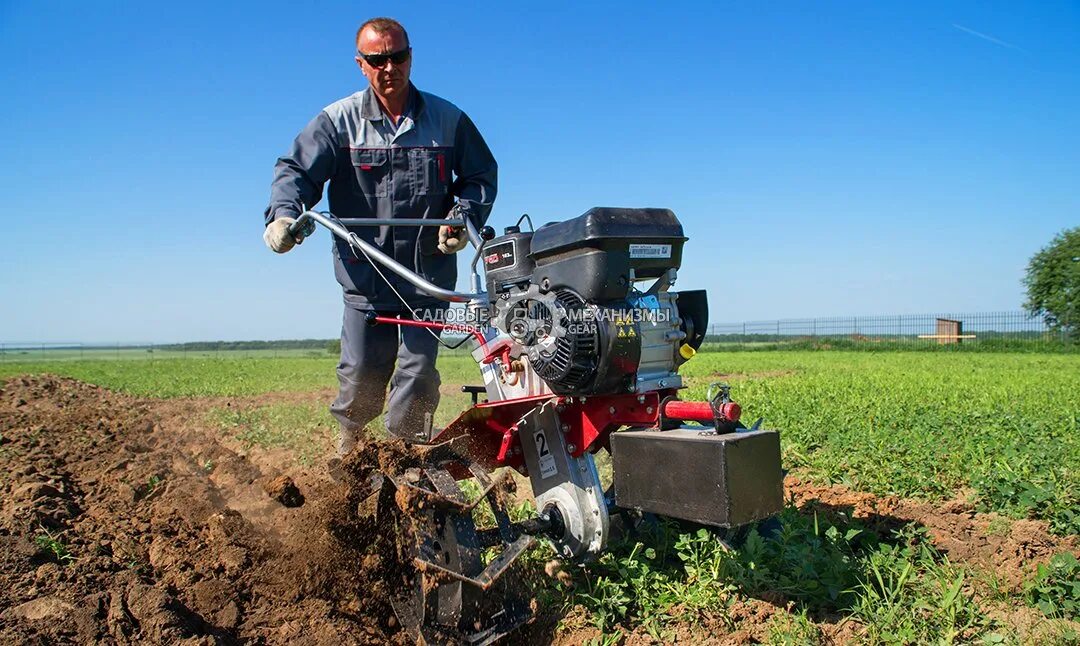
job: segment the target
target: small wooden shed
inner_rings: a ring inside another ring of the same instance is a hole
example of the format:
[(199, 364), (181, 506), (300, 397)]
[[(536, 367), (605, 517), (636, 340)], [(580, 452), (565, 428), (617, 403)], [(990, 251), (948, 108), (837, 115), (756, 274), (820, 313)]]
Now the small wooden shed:
[(938, 344), (948, 344), (959, 343), (963, 340), (962, 331), (962, 322), (958, 320), (954, 320), (939, 318), (936, 321), (936, 329), (935, 334)]

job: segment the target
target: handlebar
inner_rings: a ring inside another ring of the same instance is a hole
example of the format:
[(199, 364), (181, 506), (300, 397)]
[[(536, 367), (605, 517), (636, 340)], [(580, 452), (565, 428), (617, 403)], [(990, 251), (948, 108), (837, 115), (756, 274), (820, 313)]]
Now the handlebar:
[(368, 218), (338, 219), (332, 213), (306, 210), (288, 228), (290, 235), (307, 237), (314, 233), (316, 223), (325, 227), (334, 235), (363, 252), (372, 262), (377, 262), (406, 280), (422, 292), (437, 299), (451, 303), (487, 303), (487, 293), (479, 290), (472, 293), (464, 293), (439, 287), (384, 253), (379, 248), (348, 231), (347, 226), (464, 226), (473, 245), (479, 251), (483, 244), (483, 239), (469, 218), (433, 219), (384, 219)]
[(464, 226), (464, 218), (448, 218), (440, 220), (427, 219), (423, 218), (396, 218), (389, 220), (385, 220), (374, 218), (339, 218), (336, 220), (346, 226), (448, 226), (460, 228)]

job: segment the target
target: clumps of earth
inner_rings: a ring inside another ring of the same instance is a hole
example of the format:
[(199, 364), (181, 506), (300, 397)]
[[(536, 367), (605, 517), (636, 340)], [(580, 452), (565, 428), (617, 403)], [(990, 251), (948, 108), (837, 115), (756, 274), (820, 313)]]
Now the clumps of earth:
[(269, 496), (283, 505), (290, 508), (303, 506), (305, 498), (299, 488), (291, 477), (283, 475), (275, 478), (267, 483), (264, 488)]
[(241, 642), (335, 644), (410, 643), (393, 616), (387, 594), (402, 581), (395, 560), (398, 549), (394, 536), (360, 513), (353, 486), (377, 465), (390, 466), (404, 445), (359, 450), (347, 464), (348, 483), (336, 483), (317, 467), (282, 473), (292, 461), (250, 455), (199, 422), (202, 406), (196, 401), (145, 402), (66, 378), (36, 376), (11, 379), (0, 388), (0, 470), (7, 475), (0, 485), (0, 643), (161, 643), (208, 644)]

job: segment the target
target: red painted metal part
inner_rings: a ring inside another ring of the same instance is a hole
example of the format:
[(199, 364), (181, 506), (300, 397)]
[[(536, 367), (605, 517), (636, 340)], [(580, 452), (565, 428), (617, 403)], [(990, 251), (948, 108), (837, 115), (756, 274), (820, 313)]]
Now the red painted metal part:
[(596, 397), (568, 398), (547, 394), (502, 401), (485, 402), (465, 411), (431, 441), (438, 443), (454, 440), (467, 442), (465, 451), (473, 460), (490, 469), (508, 465), (524, 473), (525, 467), (517, 431), (517, 422), (536, 406), (553, 399), (567, 443), (572, 446), (571, 455), (579, 457), (587, 451), (594, 452), (608, 446), (608, 434), (624, 426), (652, 427), (658, 424), (661, 393), (650, 393), (643, 395), (619, 395)]
[[(688, 421), (693, 421), (710, 424), (714, 421), (712, 409), (708, 402), (694, 402), (675, 400), (670, 400), (665, 403), (663, 413), (666, 418)], [(730, 422), (737, 422), (741, 415), (741, 408), (736, 402), (725, 402), (720, 409), (721, 415)]]
[[(473, 326), (452, 324), (429, 321), (421, 321), (383, 316), (377, 316), (373, 318), (377, 323), (419, 327), (468, 333), (474, 338), (480, 347), (485, 347), (486, 342), (482, 333)], [(504, 340), (500, 343), (492, 343), (488, 348), (485, 357), (481, 360), (481, 364), (489, 364), (497, 358), (500, 358), (505, 366), (509, 366), (511, 360), (510, 353), (512, 342)]]
[(379, 323), (415, 327), (419, 327), (468, 333), (472, 335), (479, 345), (483, 346), (485, 342), (483, 335), (472, 326), (464, 325), (449, 324), (431, 321), (422, 321), (384, 316), (377, 316), (373, 319)]
[(624, 426), (653, 427), (658, 424), (661, 395), (660, 391), (641, 395), (629, 394), (561, 399), (556, 405), (568, 446), (573, 446), (569, 453), (578, 458), (587, 451), (594, 452), (607, 446), (610, 433)]
[(694, 402), (675, 400), (670, 400), (665, 403), (664, 410), (665, 417), (679, 420), (705, 422), (711, 423), (713, 420), (713, 412), (708, 402)]
[(440, 432), (431, 442), (438, 443), (454, 440), (466, 442), (465, 451), (472, 460), (489, 469), (508, 466), (524, 472), (524, 461), (517, 432), (517, 422), (536, 406), (556, 396), (549, 394), (514, 399), (481, 403), (465, 411)]
[[(465, 453), (478, 464), (492, 470), (506, 465), (527, 474), (516, 424), (535, 407), (547, 402), (555, 406), (561, 426), (558, 431), (563, 433), (571, 454), (575, 457), (609, 447), (609, 434), (623, 427), (651, 428), (658, 425), (663, 401), (664, 418), (713, 423), (712, 410), (707, 402), (687, 402), (669, 399), (675, 391), (667, 390), (639, 395), (634, 394), (587, 397), (563, 397), (547, 394), (500, 401), (484, 402), (465, 411), (433, 439), (433, 443), (456, 441), (465, 442)], [(726, 402), (721, 409), (730, 421), (737, 421), (740, 413), (738, 403)]]

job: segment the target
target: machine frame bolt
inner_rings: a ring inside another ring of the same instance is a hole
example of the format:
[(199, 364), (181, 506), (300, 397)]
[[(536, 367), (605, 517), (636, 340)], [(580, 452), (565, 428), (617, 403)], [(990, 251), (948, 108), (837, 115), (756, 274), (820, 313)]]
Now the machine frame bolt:
[(567, 449), (569, 453), (573, 454), (576, 450), (576, 445), (572, 443), (571, 443), (567, 445)]

